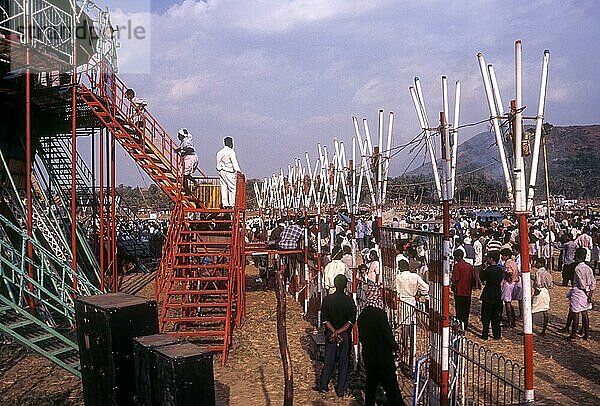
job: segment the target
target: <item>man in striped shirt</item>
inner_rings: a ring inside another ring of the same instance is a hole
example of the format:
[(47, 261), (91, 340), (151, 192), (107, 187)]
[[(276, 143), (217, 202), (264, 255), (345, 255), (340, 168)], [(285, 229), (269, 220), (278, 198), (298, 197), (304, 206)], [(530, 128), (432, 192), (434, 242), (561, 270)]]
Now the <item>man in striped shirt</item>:
[(491, 238), (486, 245), (486, 253), (488, 253), (494, 251), (500, 251), (502, 247), (502, 243), (499, 238), (499, 234), (496, 232), (491, 233)]

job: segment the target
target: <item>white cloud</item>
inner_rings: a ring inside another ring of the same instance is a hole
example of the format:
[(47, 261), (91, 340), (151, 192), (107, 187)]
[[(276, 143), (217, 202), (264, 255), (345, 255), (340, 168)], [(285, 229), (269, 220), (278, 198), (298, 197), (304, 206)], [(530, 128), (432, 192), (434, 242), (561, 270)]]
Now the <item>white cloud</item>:
[(334, 20), (343, 17), (356, 17), (375, 8), (382, 3), (376, 0), (367, 1), (355, 0), (291, 0), (287, 1), (273, 0), (261, 0), (253, 2), (251, 8), (241, 4), (234, 12), (238, 19), (233, 23), (246, 30), (264, 33), (279, 33), (288, 31), (308, 24)]
[(176, 4), (168, 9), (167, 13), (170, 17), (177, 18), (202, 18), (207, 16), (209, 8), (209, 2), (211, 6), (213, 5), (218, 5), (219, 2), (215, 0), (209, 1), (205, 1), (185, 0), (180, 4)]
[(111, 12), (111, 21), (113, 25), (117, 30), (115, 34), (119, 48), (118, 49), (118, 58), (119, 72), (127, 74), (148, 74), (151, 72), (152, 40), (152, 20), (150, 10), (150, 2), (145, 0), (141, 3), (147, 3), (148, 7), (145, 11), (127, 12), (119, 8)]
[[(317, 141), (328, 145), (335, 136), (349, 143), (352, 133), (351, 115), (367, 116), (371, 125), (376, 124), (377, 109), (396, 112), (395, 140), (399, 145), (415, 136), (419, 127), (408, 91), (414, 76), (421, 76), (430, 120), (437, 116), (441, 102), (440, 75), (448, 75), (452, 95), (455, 79), (462, 82), (461, 123), (477, 122), (489, 116), (475, 54), (481, 50), (496, 68), (505, 106), (514, 92), (514, 39), (521, 38), (524, 43), (524, 93), (529, 112), (535, 111), (539, 89), (539, 74), (542, 51), (547, 48), (552, 51), (547, 111), (550, 123), (599, 122), (600, 85), (590, 79), (596, 74), (600, 29), (595, 22), (600, 15), (593, 1), (560, 4), (536, 1), (524, 5), (515, 1), (490, 0), (483, 2), (454, 1), (450, 3), (432, 0), (415, 2), (319, 0), (258, 0), (253, 2), (213, 0), (184, 0), (152, 16), (152, 75), (126, 75), (125, 79), (150, 103), (149, 110), (169, 129), (185, 125), (202, 138), (204, 152), (209, 155), (220, 146), (222, 135), (229, 134), (240, 139), (241, 156), (247, 152), (267, 159), (244, 160), (250, 177), (265, 176), (307, 150), (314, 151)], [(120, 51), (121, 70), (126, 73), (144, 58), (139, 49), (124, 44)], [(126, 6), (120, 1), (117, 18), (129, 16)], [(461, 136), (466, 139), (482, 128), (465, 128)], [(397, 158), (400, 162), (407, 155), (401, 154)]]

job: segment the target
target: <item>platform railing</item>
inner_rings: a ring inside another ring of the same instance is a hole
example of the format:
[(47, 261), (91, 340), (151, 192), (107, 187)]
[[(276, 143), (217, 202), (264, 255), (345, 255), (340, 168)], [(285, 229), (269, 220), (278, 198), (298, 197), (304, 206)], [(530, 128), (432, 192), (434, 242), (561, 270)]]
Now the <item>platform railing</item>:
[(179, 147), (166, 131), (152, 115), (148, 110), (139, 108), (129, 99), (125, 96), (126, 92), (129, 88), (111, 69), (107, 64), (102, 64), (99, 77), (89, 73), (86, 76), (91, 83), (96, 94), (109, 103), (109, 107), (114, 109), (114, 113), (127, 122), (127, 124), (130, 128), (135, 129), (136, 136), (140, 137), (137, 141), (141, 147), (149, 147), (153, 148), (153, 152), (159, 156), (164, 163), (169, 165), (169, 169), (176, 174), (180, 173), (182, 168), (182, 163), (179, 155), (176, 150)]
[(70, 6), (68, 10), (63, 10), (51, 1), (43, 0), (7, 0), (0, 3), (0, 32), (16, 43), (26, 43), (26, 32), (25, 25), (27, 8), (25, 4), (30, 3), (31, 33), (32, 47), (51, 51), (71, 61), (73, 56), (72, 33), (73, 17)]

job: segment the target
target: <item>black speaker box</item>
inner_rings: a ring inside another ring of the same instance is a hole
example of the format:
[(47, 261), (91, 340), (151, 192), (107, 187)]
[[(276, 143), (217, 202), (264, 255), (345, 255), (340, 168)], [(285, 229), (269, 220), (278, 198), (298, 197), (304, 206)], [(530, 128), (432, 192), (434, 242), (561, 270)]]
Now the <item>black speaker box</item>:
[(213, 369), (213, 355), (205, 348), (189, 343), (178, 344), (155, 348), (156, 358), (156, 390), (158, 404), (165, 406), (215, 406), (214, 374)]
[(134, 404), (135, 392), (133, 352), (133, 338), (138, 336), (158, 334), (157, 310), (155, 301), (120, 293), (109, 294), (79, 298), (75, 302), (77, 330), (85, 406), (130, 406)]
[(133, 350), (135, 374), (136, 398), (136, 405), (141, 406), (159, 406), (156, 390), (156, 352), (152, 349), (163, 347), (169, 345), (178, 344), (182, 342), (180, 339), (166, 334), (156, 334), (154, 335), (139, 337), (135, 338), (133, 342)]

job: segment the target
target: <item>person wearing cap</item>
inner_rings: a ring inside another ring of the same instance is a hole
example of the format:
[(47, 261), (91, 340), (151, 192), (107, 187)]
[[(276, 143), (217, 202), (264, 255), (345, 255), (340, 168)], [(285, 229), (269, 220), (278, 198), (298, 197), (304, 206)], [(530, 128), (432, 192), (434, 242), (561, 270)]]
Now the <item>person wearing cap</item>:
[(240, 173), (241, 171), (233, 146), (233, 141), (232, 137), (224, 137), (224, 147), (216, 153), (216, 168), (219, 174), (220, 180), (222, 204), (223, 208), (233, 208), (235, 204), (237, 173)]
[(175, 151), (182, 157), (184, 166), (183, 174), (184, 178), (183, 187), (189, 194), (191, 191), (189, 185), (195, 183), (192, 175), (198, 167), (198, 157), (195, 151), (192, 134), (186, 128), (180, 128), (178, 131), (178, 138), (180, 142), (179, 146)]
[(334, 280), (334, 284), (336, 289), (334, 293), (325, 297), (322, 304), (322, 318), (325, 329), (325, 353), (324, 366), (321, 372), (317, 386), (313, 387), (313, 390), (324, 393), (328, 391), (328, 387), (333, 373), (336, 357), (338, 360), (338, 379), (336, 387), (336, 393), (338, 397), (345, 397), (348, 393), (348, 373), (350, 360), (351, 338), (352, 327), (356, 320), (356, 307), (352, 298), (344, 293), (347, 285), (347, 278), (343, 275), (337, 275)]
[(370, 285), (367, 289), (365, 306), (357, 320), (360, 341), (362, 348), (362, 355), (366, 373), (365, 405), (370, 406), (375, 405), (375, 394), (379, 384), (384, 388), (389, 405), (404, 405), (398, 384), (394, 354), (399, 348), (395, 340), (383, 306), (383, 302), (380, 287)]

